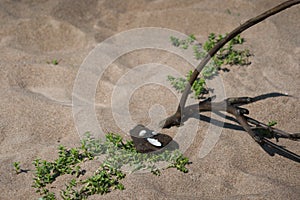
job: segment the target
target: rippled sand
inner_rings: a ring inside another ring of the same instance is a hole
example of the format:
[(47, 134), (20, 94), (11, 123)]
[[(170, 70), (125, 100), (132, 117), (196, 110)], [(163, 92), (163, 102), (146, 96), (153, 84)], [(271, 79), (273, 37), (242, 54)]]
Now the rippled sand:
[[(117, 33), (134, 28), (151, 27), (169, 28), (187, 34), (194, 33), (202, 43), (210, 32), (223, 33), (229, 32), (239, 24), (284, 1), (276, 0), (227, 0), (222, 2), (214, 0), (154, 0), (98, 1), (92, 0), (84, 1), (60, 0), (44, 1), (10, 1), (0, 0), (0, 94), (0, 199), (38, 199), (32, 187), (32, 172), (16, 175), (13, 170), (12, 163), (20, 160), (23, 169), (34, 169), (31, 163), (37, 156), (46, 159), (53, 159), (58, 145), (63, 144), (70, 147), (79, 144), (80, 139), (74, 122), (72, 110), (72, 92), (77, 73), (83, 60), (97, 44)], [(199, 153), (202, 142), (209, 131), (210, 123), (191, 118), (189, 122), (198, 123), (199, 128), (185, 154), (193, 163), (188, 174), (183, 174), (173, 169), (165, 170), (159, 178), (150, 174), (129, 174), (123, 182), (127, 190), (122, 191), (113, 191), (100, 199), (299, 199), (300, 195), (300, 165), (278, 155), (271, 157), (232, 121), (225, 121), (231, 126), (225, 126), (216, 145), (206, 157), (200, 158)], [(283, 97), (269, 98), (249, 105), (250, 116), (265, 122), (276, 119), (278, 128), (291, 132), (299, 132), (300, 128), (300, 95), (300, 35), (300, 6), (298, 5), (266, 20), (243, 33), (246, 40), (243, 48), (247, 48), (255, 55), (250, 58), (251, 65), (244, 67), (231, 66), (229, 73), (220, 73), (227, 96), (255, 96), (275, 92), (287, 93), (294, 97)], [(168, 52), (146, 49), (125, 54), (109, 66), (99, 81), (95, 96), (95, 109), (98, 121), (104, 131), (118, 132), (128, 138), (114, 120), (111, 107), (111, 98), (114, 87), (120, 78), (136, 66), (149, 63), (160, 63), (172, 67), (184, 75), (188, 68), (187, 62)], [(132, 95), (128, 106), (133, 122), (153, 125), (163, 118), (150, 115), (152, 110), (164, 108), (162, 115), (170, 114), (176, 110), (178, 93), (173, 93), (162, 85), (150, 84), (139, 87)], [(299, 154), (300, 150), (298, 142), (282, 141), (278, 143)], [(175, 127), (163, 132), (174, 136), (179, 129)], [(55, 58), (59, 61), (58, 65), (47, 64)], [(90, 199), (99, 199), (98, 195)]]

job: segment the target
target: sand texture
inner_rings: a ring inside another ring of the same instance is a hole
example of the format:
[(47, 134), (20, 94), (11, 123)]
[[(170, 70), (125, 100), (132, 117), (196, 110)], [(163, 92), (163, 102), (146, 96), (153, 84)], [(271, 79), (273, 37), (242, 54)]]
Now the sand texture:
[[(25, 0), (18, 1), (0, 0), (0, 165), (0, 200), (14, 199), (19, 200), (35, 199), (39, 197), (31, 186), (32, 182), (32, 172), (15, 174), (12, 163), (20, 160), (23, 169), (34, 170), (32, 162), (35, 158), (54, 159), (59, 143), (73, 148), (81, 143), (72, 111), (72, 93), (77, 74), (84, 59), (96, 46), (110, 36), (132, 28), (159, 27), (171, 29), (187, 34), (193, 34), (203, 43), (210, 32), (221, 33), (229, 32), (243, 22), (284, 1), (282, 0), (156, 0), (88, 0), (84, 1), (62, 0), (41, 1)], [(115, 190), (104, 196), (96, 195), (89, 199), (233, 199), (300, 199), (300, 164), (278, 155), (270, 156), (236, 123), (228, 119), (214, 148), (203, 158), (199, 157), (200, 148), (210, 126), (210, 122), (193, 119), (188, 122), (196, 123), (199, 127), (184, 154), (193, 162), (189, 167), (189, 173), (184, 174), (174, 169), (165, 170), (159, 178), (149, 173), (129, 173), (123, 181), (126, 190), (122, 191)], [(293, 133), (300, 131), (300, 20), (300, 6), (298, 5), (284, 11), (245, 31), (242, 35), (247, 41), (242, 48), (247, 48), (253, 53), (250, 66), (230, 66), (230, 72), (220, 72), (227, 97), (248, 96), (252, 97), (270, 93), (286, 93), (292, 96), (270, 97), (246, 106), (250, 111), (250, 116), (265, 123), (271, 120), (276, 120), (280, 129)], [(171, 53), (159, 50), (144, 49), (128, 53), (120, 57), (108, 67), (98, 83), (95, 95), (95, 110), (98, 121), (103, 130), (122, 134), (125, 138), (129, 139), (128, 135), (119, 128), (114, 119), (111, 107), (113, 89), (120, 78), (136, 66), (149, 63), (159, 63), (170, 66), (184, 75), (189, 67), (186, 61)], [(132, 95), (128, 106), (133, 122), (153, 126), (176, 110), (179, 95), (160, 85), (148, 84), (139, 87)], [(300, 150), (298, 142), (280, 140), (279, 144), (298, 154)], [(152, 117), (148, 110), (161, 108), (161, 105), (164, 109), (159, 117)], [(179, 128), (174, 127), (161, 132), (174, 136)], [(59, 65), (48, 64), (52, 59), (58, 59)], [(209, 113), (205, 113), (206, 119), (212, 117)]]

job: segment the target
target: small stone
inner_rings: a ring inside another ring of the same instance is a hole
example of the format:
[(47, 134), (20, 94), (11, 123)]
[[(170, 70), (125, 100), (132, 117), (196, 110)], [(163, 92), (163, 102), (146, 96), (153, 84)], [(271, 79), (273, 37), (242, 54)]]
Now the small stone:
[(140, 138), (141, 137), (146, 136), (144, 135), (148, 132), (145, 130), (141, 130), (139, 133)]
[(147, 141), (153, 145), (156, 146), (160, 147), (161, 146), (163, 145), (156, 139), (151, 138), (147, 138)]

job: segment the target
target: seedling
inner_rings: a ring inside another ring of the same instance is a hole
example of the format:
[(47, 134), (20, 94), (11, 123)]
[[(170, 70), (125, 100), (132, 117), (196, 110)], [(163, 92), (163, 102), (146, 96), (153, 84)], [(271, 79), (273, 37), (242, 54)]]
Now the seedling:
[[(239, 35), (236, 36), (236, 37), (231, 40), (224, 46), (223, 46), (213, 58), (213, 60), (218, 69), (219, 69), (221, 65), (225, 64), (230, 65), (249, 65), (250, 63), (248, 59), (249, 56), (251, 55), (247, 49), (243, 50), (240, 50), (234, 49), (234, 46), (239, 44), (243, 44), (245, 40)], [(224, 38), (227, 34), (223, 35), (219, 34), (217, 37), (215, 33), (211, 33), (208, 38), (208, 40), (204, 43), (203, 48), (207, 52), (213, 48), (220, 40), (224, 39)]]
[[(58, 146), (58, 158), (52, 162), (40, 159), (36, 159), (33, 163), (35, 170), (32, 187), (36, 188), (36, 192), (43, 196), (39, 199), (48, 200), (56, 199), (54, 193), (48, 189), (48, 185), (50, 185), (60, 176), (68, 174), (74, 177), (69, 183), (65, 185), (65, 189), (60, 191), (60, 195), (62, 199), (85, 199), (94, 194), (105, 194), (115, 189), (122, 190), (126, 188), (124, 186), (120, 181), (125, 178), (126, 174), (121, 171), (122, 167), (126, 166), (132, 169), (132, 173), (136, 171), (148, 169), (155, 175), (159, 176), (161, 171), (156, 164), (158, 162), (163, 161), (171, 163), (167, 168), (173, 167), (185, 173), (187, 172), (186, 165), (189, 164), (188, 159), (184, 157), (178, 150), (172, 151), (165, 151), (159, 154), (143, 154), (137, 152), (132, 141), (124, 141), (122, 137), (119, 135), (111, 133), (106, 134), (106, 140), (102, 141), (99, 139), (92, 138), (88, 132), (85, 137), (81, 142), (81, 146), (76, 148), (68, 148), (62, 145)], [(85, 161), (92, 160), (99, 155), (105, 155), (106, 158), (99, 168), (92, 176), (82, 179), (82, 175), (86, 172), (81, 168), (80, 164)], [(15, 166), (19, 166), (18, 162)]]
[[(186, 84), (188, 83), (188, 79), (189, 80), (192, 73), (191, 69), (187, 75), (186, 74), (186, 79), (182, 78), (176, 78), (172, 76), (168, 76), (168, 81), (170, 81), (171, 85), (179, 92), (183, 92), (184, 89)], [(201, 97), (208, 92), (208, 90), (206, 86), (206, 83), (204, 78), (198, 78), (194, 83), (192, 87), (192, 89), (194, 92), (194, 98), (199, 98)], [(207, 73), (209, 73), (208, 71)]]
[(181, 47), (183, 49), (188, 49), (189, 46), (193, 44), (196, 39), (196, 37), (192, 34), (190, 35), (185, 39), (179, 40), (181, 39), (171, 36), (170, 38), (172, 45), (176, 46), (177, 47)]
[(169, 168), (173, 168), (171, 167), (175, 168), (180, 171), (184, 173), (187, 173), (188, 172), (188, 168), (187, 170), (186, 165), (191, 164), (191, 163), (187, 157), (183, 157), (181, 154), (170, 166), (169, 164)]
[(226, 11), (230, 16), (231, 14), (231, 13), (230, 9), (226, 9)]
[[(245, 40), (239, 35), (228, 42), (228, 44), (221, 48), (217, 54), (212, 58), (214, 62), (211, 62), (204, 67), (201, 73), (202, 77), (195, 80), (192, 86), (192, 90), (194, 91), (194, 97), (199, 98), (203, 97), (203, 95), (208, 93), (205, 80), (209, 79), (218, 74), (218, 70), (220, 70), (222, 65), (246, 65), (250, 64), (247, 58), (251, 55), (248, 50), (238, 50), (234, 49), (234, 45), (243, 44)], [(170, 38), (171, 42), (174, 46), (179, 47), (186, 49), (192, 45), (193, 50), (195, 59), (200, 60), (206, 56), (206, 52), (212, 49), (219, 41), (223, 39), (227, 35), (218, 35), (217, 37), (215, 33), (211, 33), (208, 37), (208, 40), (204, 43), (202, 51), (202, 46), (200, 43), (196, 43), (196, 39), (194, 35), (190, 35), (186, 40), (180, 40), (172, 36)], [(171, 84), (177, 91), (182, 92), (184, 91), (186, 85), (190, 79), (193, 71), (189, 71), (189, 72), (185, 79), (183, 78), (176, 78), (172, 76), (167, 77)]]
[(271, 127), (277, 125), (277, 121), (271, 120), (273, 121), (268, 122), (268, 126)]
[(14, 162), (13, 164), (16, 174), (17, 174), (21, 173), (20, 162)]
[[(102, 166), (94, 173), (94, 175), (85, 180), (80, 181), (76, 181), (76, 179), (72, 179), (66, 186), (66, 189), (61, 191), (61, 197), (64, 199), (85, 199), (89, 196), (96, 194), (102, 194), (102, 195), (111, 191), (111, 189), (116, 189), (123, 190), (125, 186), (118, 181), (124, 178), (125, 178), (125, 174), (118, 170), (109, 166), (104, 165), (100, 165)], [(79, 185), (81, 189), (76, 189)]]
[(47, 65), (48, 64), (58, 65), (59, 63), (60, 62), (56, 59), (51, 60), (53, 61), (47, 61)]

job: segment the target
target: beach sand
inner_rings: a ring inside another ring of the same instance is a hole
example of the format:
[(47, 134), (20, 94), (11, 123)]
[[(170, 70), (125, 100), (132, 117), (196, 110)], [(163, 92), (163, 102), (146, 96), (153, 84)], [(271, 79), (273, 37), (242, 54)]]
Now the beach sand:
[[(39, 196), (32, 187), (32, 172), (16, 174), (11, 163), (20, 161), (22, 169), (34, 170), (32, 161), (38, 157), (45, 159), (55, 159), (58, 145), (62, 144), (70, 147), (79, 146), (80, 140), (72, 110), (72, 93), (77, 74), (83, 61), (97, 45), (115, 34), (135, 28), (152, 27), (168, 28), (186, 34), (193, 34), (203, 43), (210, 32), (227, 33), (245, 21), (284, 1), (282, 0), (228, 0), (224, 1), (208, 0), (130, 0), (122, 1), (102, 0), (74, 1), (70, 0), (34, 1), (30, 0), (18, 1), (0, 0), (0, 116), (0, 199), (37, 199)], [(138, 173), (128, 174), (122, 182), (126, 186), (124, 191), (115, 190), (103, 196), (95, 195), (91, 199), (300, 199), (300, 164), (278, 155), (270, 156), (244, 131), (234, 122), (226, 119), (228, 126), (224, 127), (216, 144), (204, 158), (199, 158), (199, 152), (204, 139), (209, 132), (210, 122), (193, 119), (187, 120), (196, 123), (199, 127), (184, 154), (190, 158), (189, 173), (184, 174), (174, 169), (164, 170), (161, 176), (157, 177), (149, 173)], [(250, 111), (250, 116), (265, 123), (271, 120), (276, 120), (280, 129), (293, 133), (300, 131), (300, 72), (299, 68), (300, 58), (300, 6), (298, 5), (277, 14), (244, 32), (242, 36), (246, 41), (242, 47), (251, 50), (250, 66), (229, 66), (230, 72), (221, 72), (219, 76), (222, 80), (225, 92), (227, 97), (248, 96), (252, 97), (270, 93), (286, 93), (292, 96), (271, 97), (246, 106)], [(136, 66), (149, 63), (161, 63), (172, 67), (184, 75), (188, 71), (187, 62), (169, 52), (145, 49), (128, 53), (119, 58), (109, 66), (99, 81), (95, 95), (97, 119), (103, 130), (118, 133), (129, 139), (128, 135), (119, 128), (114, 119), (111, 107), (112, 92), (118, 80)], [(178, 100), (175, 93), (160, 85), (143, 85), (131, 95), (129, 108), (133, 122), (147, 124), (151, 123), (148, 111), (154, 105), (158, 104), (164, 107), (166, 115), (175, 112)], [(298, 142), (280, 140), (279, 144), (300, 155)], [(161, 132), (174, 136), (179, 128), (174, 127)], [(59, 65), (47, 64), (57, 58)], [(57, 181), (63, 183), (63, 178)], [(55, 191), (60, 191), (58, 186)]]

